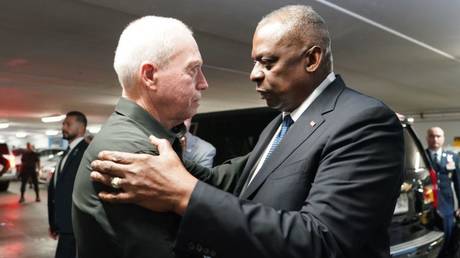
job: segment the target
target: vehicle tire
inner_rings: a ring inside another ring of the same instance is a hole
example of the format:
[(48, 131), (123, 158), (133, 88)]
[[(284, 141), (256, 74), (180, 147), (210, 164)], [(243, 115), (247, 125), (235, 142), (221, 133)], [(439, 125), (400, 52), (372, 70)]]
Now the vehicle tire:
[(0, 182), (0, 192), (7, 191), (9, 185), (9, 181), (3, 181), (5, 182)]

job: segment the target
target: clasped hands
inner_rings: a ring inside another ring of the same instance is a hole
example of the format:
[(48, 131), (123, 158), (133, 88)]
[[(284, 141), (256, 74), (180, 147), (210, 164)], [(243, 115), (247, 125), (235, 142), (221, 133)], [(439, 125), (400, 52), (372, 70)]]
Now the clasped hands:
[(152, 144), (156, 145), (159, 153), (158, 156), (146, 154), (137, 154), (113, 151), (101, 151), (98, 156), (98, 160), (92, 161), (91, 166), (92, 170), (91, 175), (92, 180), (109, 186), (113, 186), (113, 178), (118, 177), (116, 184), (120, 191), (110, 192), (100, 192), (99, 197), (104, 201), (116, 203), (133, 203), (154, 211), (161, 212), (174, 212), (183, 216), (189, 202), (192, 192), (198, 181), (198, 180), (187, 171), (167, 140), (163, 139), (159, 139), (154, 136), (149, 137)]

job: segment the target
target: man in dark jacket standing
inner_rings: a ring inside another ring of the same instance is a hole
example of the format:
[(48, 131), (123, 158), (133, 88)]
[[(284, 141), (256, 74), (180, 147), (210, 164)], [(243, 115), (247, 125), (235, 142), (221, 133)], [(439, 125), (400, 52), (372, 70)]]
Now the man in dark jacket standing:
[(22, 154), (21, 161), (21, 171), (20, 175), (21, 179), (21, 189), (20, 187), (21, 195), (19, 203), (23, 203), (25, 200), (24, 195), (27, 183), (31, 179), (34, 186), (36, 197), (36, 202), (40, 202), (39, 192), (38, 185), (38, 179), (37, 170), (40, 166), (40, 160), (38, 155), (33, 149), (32, 145), (28, 142), (26, 151)]
[(82, 113), (77, 111), (72, 111), (67, 114), (62, 126), (62, 130), (63, 138), (68, 140), (69, 145), (58, 164), (52, 177), (49, 183), (48, 192), (49, 234), (54, 239), (58, 239), (58, 244), (55, 256), (57, 258), (69, 258), (76, 257), (76, 253), (75, 238), (73, 232), (72, 225), (71, 212), (72, 194), (75, 178), (82, 156), (88, 145), (84, 138), (87, 122), (86, 116)]

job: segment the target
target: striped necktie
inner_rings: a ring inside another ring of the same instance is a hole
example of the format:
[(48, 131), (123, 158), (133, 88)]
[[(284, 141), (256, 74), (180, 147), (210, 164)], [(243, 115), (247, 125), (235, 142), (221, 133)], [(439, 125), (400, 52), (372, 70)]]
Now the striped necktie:
[[(286, 115), (283, 119), (281, 126), (281, 128), (273, 141), (272, 145), (270, 147), (269, 151), (266, 156), (264, 160), (265, 163), (276, 148), (279, 144), (287, 132), (289, 128), (294, 122), (291, 117), (290, 115)], [(243, 193), (255, 177), (258, 172), (255, 167), (254, 169), (248, 177), (246, 182), (241, 193)]]
[(294, 122), (291, 117), (290, 115), (286, 115), (283, 120), (280, 131), (279, 132), (274, 140), (266, 157), (265, 160), (267, 160), (279, 144), (284, 136), (287, 132), (289, 128)]

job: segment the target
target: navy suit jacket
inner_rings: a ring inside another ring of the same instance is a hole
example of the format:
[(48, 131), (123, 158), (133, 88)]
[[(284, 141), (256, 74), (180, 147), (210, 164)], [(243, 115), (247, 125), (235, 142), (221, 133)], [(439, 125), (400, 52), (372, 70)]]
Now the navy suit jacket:
[(186, 134), (186, 147), (183, 153), (183, 159), (189, 160), (194, 162), (202, 166), (211, 168), (213, 165), (213, 161), (216, 154), (216, 150), (213, 145), (198, 137), (188, 132)]
[(72, 194), (75, 178), (83, 155), (88, 145), (87, 141), (83, 140), (75, 146), (68, 155), (66, 162), (63, 166), (57, 181), (55, 187), (54, 182), (55, 172), (52, 176), (48, 186), (48, 216), (50, 229), (59, 233), (73, 233), (71, 213), (72, 209)]
[[(460, 199), (460, 179), (459, 156), (455, 153), (451, 151), (444, 151), (443, 149), (439, 162), (434, 162), (431, 155), (431, 152), (427, 149), (426, 151), (432, 165), (436, 172), (438, 181), (438, 210), (442, 216), (454, 216), (454, 193), (451, 186), (453, 183), (456, 196), (459, 201)], [(447, 166), (447, 165), (449, 160), (454, 164), (454, 168)]]
[(177, 239), (177, 247), (192, 252), (219, 257), (313, 257), (324, 258), (328, 257), (371, 258), (389, 257), (389, 242), (388, 229), (399, 192), (403, 174), (404, 144), (402, 127), (394, 112), (379, 101), (347, 88), (339, 76), (327, 87), (292, 126), (248, 187), (243, 191), (247, 179), (281, 122), (281, 116), (277, 117), (264, 129), (254, 149), (249, 155), (232, 160), (211, 170), (206, 170), (187, 163), (189, 171), (202, 180), (196, 185), (181, 223)]

